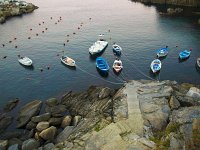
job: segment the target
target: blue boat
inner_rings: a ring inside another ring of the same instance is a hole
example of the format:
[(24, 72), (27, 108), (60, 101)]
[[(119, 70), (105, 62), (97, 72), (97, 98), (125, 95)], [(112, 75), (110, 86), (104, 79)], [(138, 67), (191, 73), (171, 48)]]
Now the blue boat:
[(162, 48), (158, 50), (157, 51), (157, 55), (159, 59), (159, 57), (163, 57), (167, 56), (168, 52), (168, 47), (164, 47), (166, 48)]
[(105, 59), (101, 57), (97, 57), (96, 60), (96, 65), (97, 69), (98, 69), (103, 72), (106, 73), (109, 71), (109, 67), (106, 60)]
[(186, 59), (190, 56), (191, 52), (190, 50), (185, 50), (179, 53), (179, 58), (182, 59)]

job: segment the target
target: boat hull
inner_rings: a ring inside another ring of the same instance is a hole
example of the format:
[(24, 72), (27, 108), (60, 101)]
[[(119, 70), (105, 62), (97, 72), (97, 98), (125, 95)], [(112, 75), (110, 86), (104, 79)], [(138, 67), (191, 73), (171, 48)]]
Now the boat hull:
[(188, 59), (190, 57), (191, 51), (186, 50), (182, 51), (180, 54), (179, 52), (179, 57), (181, 60)]
[(95, 55), (100, 53), (104, 51), (108, 45), (108, 42), (106, 41), (99, 41), (95, 42), (89, 49), (89, 53), (92, 55)]
[(23, 57), (23, 58), (18, 59), (18, 61), (21, 65), (28, 66), (28, 67), (32, 66), (33, 63), (31, 59), (27, 57)]
[(158, 50), (157, 51), (157, 56), (158, 58), (162, 57), (166, 57), (168, 54), (168, 48), (162, 48)]
[(116, 55), (121, 55), (121, 53), (122, 49), (119, 45), (116, 44), (112, 45), (113, 51)]
[(158, 59), (154, 60), (153, 60), (150, 66), (151, 69), (153, 73), (158, 73), (161, 69), (161, 65), (162, 67), (161, 61)]
[(197, 65), (200, 69), (200, 58), (198, 58), (197, 61)]
[(100, 71), (104, 73), (108, 73), (109, 71), (109, 67), (107, 62), (104, 58), (100, 57), (99, 56), (96, 60), (96, 68)]
[[(75, 61), (72, 59), (68, 57), (62, 58), (64, 57), (60, 58), (62, 63), (68, 66), (72, 67), (76, 67)], [(67, 59), (67, 58), (72, 60), (72, 63), (69, 63), (64, 60)]]

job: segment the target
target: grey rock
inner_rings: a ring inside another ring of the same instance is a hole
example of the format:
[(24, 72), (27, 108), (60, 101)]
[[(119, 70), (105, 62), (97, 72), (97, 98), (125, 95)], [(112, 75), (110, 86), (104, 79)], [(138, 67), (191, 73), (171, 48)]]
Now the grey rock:
[(37, 130), (40, 131), (47, 129), (49, 126), (49, 122), (42, 121), (44, 122), (39, 122), (36, 127)]
[(178, 100), (177, 100), (173, 95), (170, 99), (169, 103), (170, 107), (172, 110), (177, 109), (180, 107), (180, 104)]
[(200, 118), (200, 106), (194, 106), (192, 107), (184, 107), (177, 110), (172, 111), (172, 115), (170, 117), (170, 121), (174, 122), (172, 123), (176, 122), (182, 124), (188, 123), (192, 123), (192, 122), (194, 118)]
[(179, 140), (181, 139), (177, 137), (179, 136), (174, 133), (170, 133), (169, 137), (170, 143), (170, 148), (168, 149), (173, 150), (179, 150), (184, 149), (184, 141), (183, 140)]
[(77, 126), (78, 124), (81, 120), (81, 116), (75, 116), (73, 119), (73, 126)]
[(20, 128), (24, 126), (29, 122), (32, 117), (39, 114), (42, 104), (42, 101), (36, 100), (33, 101), (27, 104), (20, 109), (18, 118), (17, 119), (17, 128)]
[(8, 102), (4, 108), (5, 109), (3, 110), (8, 112), (12, 110), (16, 107), (19, 102), (19, 99), (14, 99), (16, 100), (12, 100)]
[(67, 109), (66, 109), (65, 105), (58, 105), (56, 106), (48, 107), (48, 105), (45, 109), (45, 111), (49, 113), (53, 116), (56, 117), (60, 117), (65, 115), (63, 114), (65, 114)]
[(176, 98), (179, 102), (182, 108), (183, 107), (187, 107), (200, 105), (200, 101), (196, 98), (194, 98), (180, 94), (180, 92), (178, 95), (177, 91), (175, 96)]
[(36, 123), (43, 121), (48, 121), (50, 119), (51, 115), (50, 113), (46, 113), (38, 116), (31, 117), (33, 118), (30, 120)]
[(67, 126), (69, 126), (71, 122), (72, 118), (71, 116), (65, 116), (61, 124), (61, 127), (64, 128)]
[(40, 144), (39, 142), (34, 139), (29, 139), (25, 141), (24, 141), (22, 145), (22, 150), (28, 150), (35, 149), (39, 148)]
[(0, 140), (0, 150), (6, 150), (8, 146), (8, 140)]
[(59, 134), (58, 135), (56, 138), (55, 142), (58, 143), (65, 141), (70, 135), (73, 131), (74, 127), (72, 126), (68, 126)]
[(54, 145), (53, 143), (50, 143), (46, 144), (43, 148), (43, 150), (49, 150), (53, 149)]
[(45, 102), (47, 106), (51, 107), (54, 106), (58, 105), (58, 100), (55, 98), (51, 98), (47, 100), (45, 101), (47, 102)]
[(103, 99), (110, 96), (113, 91), (114, 90), (110, 90), (112, 89), (105, 87), (107, 88), (102, 88), (100, 92), (99, 93), (99, 97), (98, 95), (99, 99)]
[(199, 99), (200, 102), (200, 89), (199, 89), (195, 87), (191, 87), (189, 91), (188, 91), (186, 95), (190, 97)]
[(42, 131), (39, 135), (39, 136), (45, 140), (53, 140), (55, 136), (57, 131), (56, 127), (52, 126)]
[(7, 116), (0, 116), (0, 133), (4, 132), (7, 128), (12, 122), (13, 121), (13, 117)]
[(29, 130), (36, 128), (37, 125), (38, 124), (31, 121), (27, 123), (29, 124), (26, 125), (26, 129)]
[(49, 122), (50, 125), (55, 126), (59, 126), (62, 122), (62, 118), (50, 118), (48, 122)]
[(19, 144), (16, 144), (9, 146), (8, 150), (19, 150), (18, 145)]

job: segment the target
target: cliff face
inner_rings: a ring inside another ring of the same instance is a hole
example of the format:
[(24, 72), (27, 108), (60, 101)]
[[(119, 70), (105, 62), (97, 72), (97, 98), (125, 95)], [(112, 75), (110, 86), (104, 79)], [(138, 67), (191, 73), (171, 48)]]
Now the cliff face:
[(141, 3), (156, 4), (167, 4), (172, 5), (187, 6), (196, 7), (200, 7), (200, 1), (198, 0), (132, 0), (134, 1), (143, 2)]

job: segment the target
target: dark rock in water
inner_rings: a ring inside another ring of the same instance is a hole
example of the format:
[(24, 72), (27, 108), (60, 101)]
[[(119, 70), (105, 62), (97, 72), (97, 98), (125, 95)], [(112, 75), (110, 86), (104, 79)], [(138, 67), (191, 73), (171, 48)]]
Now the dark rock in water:
[(51, 98), (47, 100), (46, 100), (45, 104), (50, 107), (58, 105), (58, 100), (55, 98)]
[(9, 111), (10, 111), (16, 107), (19, 102), (19, 99), (14, 99), (16, 100), (12, 100), (8, 102), (4, 108), (4, 111), (8, 112)]
[(50, 113), (47, 113), (37, 116), (32, 117), (31, 121), (35, 122), (35, 123), (43, 121), (48, 121), (49, 120), (51, 116)]
[(40, 145), (40, 143), (34, 139), (29, 139), (25, 141), (24, 141), (22, 145), (22, 150), (26, 150), (37, 149)]
[(0, 116), (0, 134), (6, 130), (8, 126), (12, 123), (13, 119), (13, 117), (7, 116)]
[(54, 126), (58, 126), (62, 123), (62, 119), (64, 118), (50, 118), (48, 122), (49, 122), (49, 124)]
[(52, 126), (42, 131), (39, 135), (39, 136), (45, 140), (53, 140), (55, 136), (57, 131), (56, 127)]
[(31, 121), (27, 123), (29, 124), (26, 125), (26, 129), (29, 130), (36, 128), (37, 125), (38, 124), (32, 121)]
[(49, 113), (53, 116), (56, 117), (60, 117), (64, 116), (65, 112), (66, 114), (66, 110), (67, 110), (65, 105), (58, 105), (56, 106), (48, 107), (48, 105), (45, 109), (45, 111)]
[(23, 127), (30, 121), (32, 117), (38, 115), (40, 111), (42, 105), (42, 101), (36, 100), (33, 101), (27, 104), (20, 109), (19, 114), (17, 120), (17, 128), (19, 128)]
[(0, 150), (6, 150), (8, 146), (8, 140), (0, 140)]

